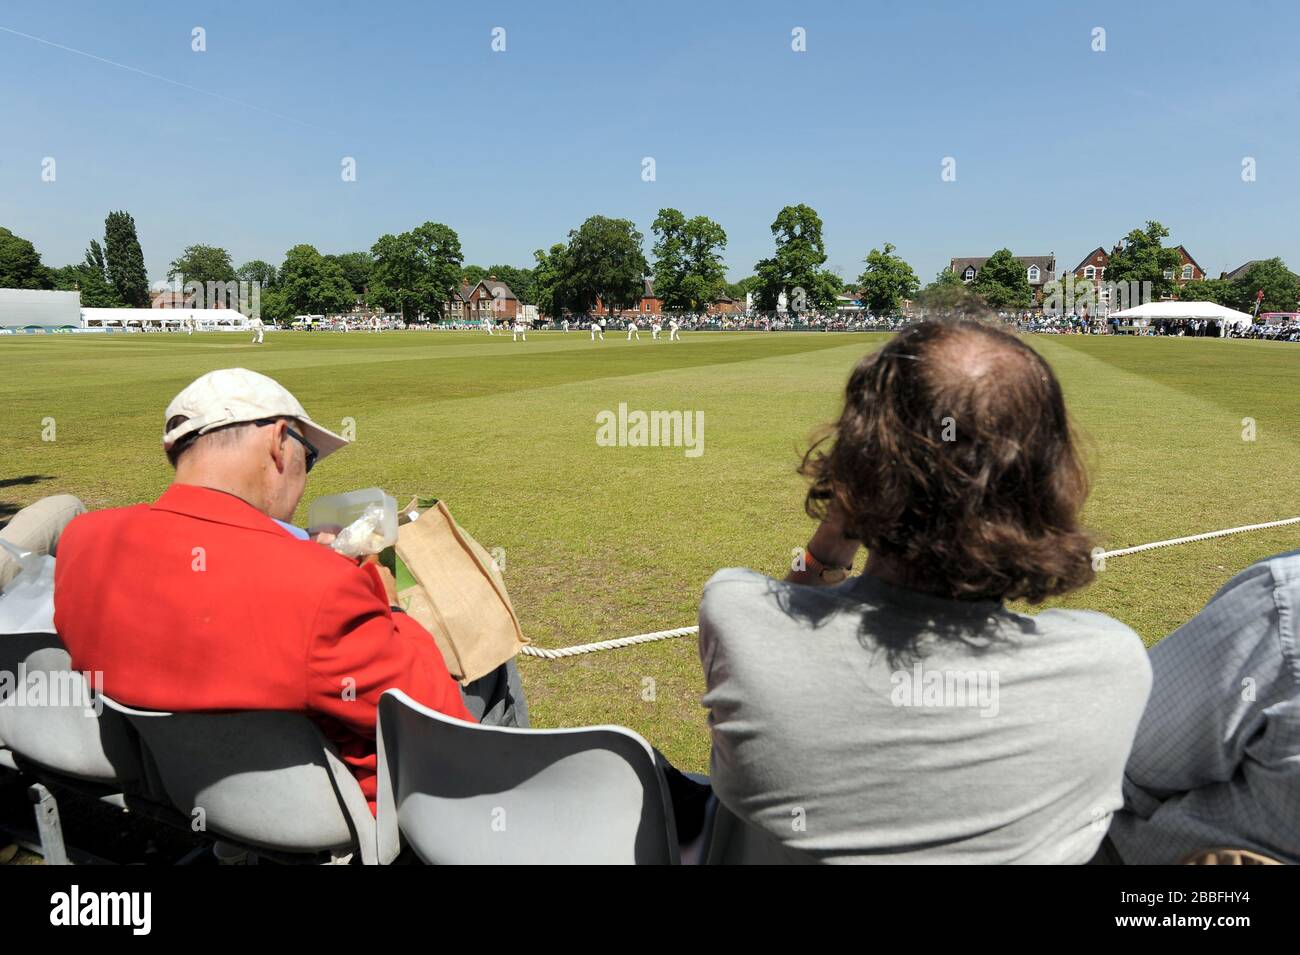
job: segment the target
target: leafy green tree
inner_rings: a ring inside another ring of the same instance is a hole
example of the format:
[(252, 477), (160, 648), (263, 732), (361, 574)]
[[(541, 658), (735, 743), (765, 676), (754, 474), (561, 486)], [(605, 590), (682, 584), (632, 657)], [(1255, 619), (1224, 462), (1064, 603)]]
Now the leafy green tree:
[(119, 297), (127, 306), (139, 308), (148, 307), (150, 303), (148, 279), (143, 256), (133, 217), (123, 210), (108, 213), (105, 222), (105, 239), (104, 252), (107, 268), (107, 278)]
[[(286, 324), (292, 321), (295, 314), (294, 308), (290, 303), (284, 289), (272, 286), (265, 286), (261, 288), (260, 299), (260, 317), (265, 321)], [(254, 279), (241, 279), (245, 281), (257, 281)]]
[(168, 279), (182, 279), (185, 283), (196, 282), (206, 286), (210, 282), (237, 282), (237, 276), (229, 254), (225, 249), (201, 244), (195, 244), (185, 248), (180, 256), (169, 264)]
[(380, 237), (371, 249), (374, 260), (370, 278), (370, 299), (386, 309), (400, 311), (406, 321), (411, 322), (421, 315), (440, 319), (453, 289), (459, 286), (463, 271), (463, 260), (459, 237), (451, 227), (438, 223), (426, 222), (414, 230), (396, 236), (389, 234)]
[(359, 251), (332, 255), (326, 255), (325, 258), (338, 264), (358, 300), (363, 299), (366, 294), (371, 272), (373, 268), (373, 257), (369, 251)]
[(489, 271), (487, 268), (476, 265), (465, 265), (462, 269), (462, 278), (465, 284), (471, 288), (488, 275)]
[(1127, 283), (1132, 288), (1141, 289), (1144, 282), (1149, 282), (1154, 300), (1174, 293), (1177, 287), (1175, 279), (1165, 275), (1176, 276), (1182, 264), (1182, 258), (1177, 248), (1165, 247), (1161, 240), (1169, 236), (1169, 231), (1160, 222), (1148, 220), (1144, 229), (1134, 229), (1112, 250), (1105, 274), (1106, 282)]
[(702, 215), (687, 219), (678, 209), (661, 209), (652, 227), (657, 239), (653, 249), (656, 259), (653, 270), (656, 293), (668, 311), (701, 310), (708, 307), (725, 291), (726, 285), (722, 255), (725, 250), (727, 239), (726, 233), (718, 223)]
[(655, 240), (652, 250), (655, 260), (652, 271), (656, 293), (663, 303), (664, 308), (670, 311), (683, 310), (683, 300), (682, 284), (687, 271), (685, 230), (686, 216), (675, 208), (662, 208), (651, 225)]
[(811, 207), (801, 204), (784, 207), (770, 227), (775, 241), (775, 252), (772, 257), (761, 260), (755, 265), (756, 279), (754, 291), (759, 309), (769, 311), (777, 309), (780, 297), (785, 294), (790, 312), (799, 313), (812, 309), (832, 307), (839, 289), (839, 278), (821, 268), (827, 259), (822, 232), (822, 220)]
[(859, 277), (858, 282), (863, 302), (873, 314), (886, 316), (896, 314), (900, 309), (904, 300), (913, 298), (919, 287), (919, 280), (909, 264), (900, 257), (893, 254), (896, 248), (893, 244), (886, 242), (883, 250), (872, 249), (865, 260), (866, 268)]
[(1297, 300), (1300, 296), (1300, 282), (1295, 274), (1290, 272), (1281, 258), (1276, 257), (1254, 263), (1249, 269), (1230, 284), (1226, 304), (1241, 311), (1254, 312), (1258, 292), (1263, 290), (1264, 296), (1259, 308), (1259, 312), (1297, 311)]
[(505, 283), (522, 303), (535, 305), (534, 296), (534, 280), (532, 270), (503, 264), (489, 266), (483, 278), (493, 278)]
[(83, 264), (78, 267), (80, 299), (82, 307), (124, 307), (124, 303), (108, 278), (105, 252), (97, 240), (91, 240)]
[(1178, 298), (1183, 301), (1205, 301), (1223, 305), (1227, 305), (1232, 293), (1231, 283), (1223, 279), (1191, 280), (1179, 288)]
[(962, 278), (949, 267), (941, 270), (934, 279), (918, 293), (918, 302), (926, 311), (952, 314), (978, 314), (987, 310), (982, 299), (966, 285)]
[(994, 253), (978, 271), (971, 287), (993, 309), (1026, 308), (1032, 304), (1033, 296), (1025, 267), (1008, 249), (1004, 248)]
[(236, 271), (236, 276), (240, 281), (258, 284), (264, 291), (275, 286), (277, 278), (276, 270), (274, 266), (262, 260), (252, 260), (240, 266)]
[(726, 289), (727, 295), (734, 299), (743, 301), (748, 293), (754, 288), (757, 283), (757, 276), (748, 276), (736, 282), (727, 284)]
[[(278, 291), (282, 292), (285, 301), (296, 314), (328, 314), (346, 311), (354, 302), (355, 296), (338, 263), (328, 260), (311, 245), (301, 244), (289, 249), (279, 272)], [(266, 312), (266, 302), (262, 301), (263, 312)]]
[(568, 248), (562, 260), (565, 271), (566, 304), (579, 311), (591, 310), (598, 297), (612, 315), (615, 309), (628, 308), (640, 301), (648, 268), (642, 249), (643, 236), (630, 220), (609, 218), (597, 215), (589, 218), (577, 229), (571, 231)]
[(531, 304), (536, 305), (540, 314), (551, 317), (556, 317), (570, 307), (567, 302), (564, 284), (569, 269), (565, 260), (568, 249), (564, 243), (555, 243), (547, 250), (538, 249), (534, 252), (535, 266), (532, 271), (534, 300)]
[(16, 235), (7, 228), (0, 227), (0, 287), (20, 289), (50, 289), (54, 284), (54, 276), (41, 262), (40, 256), (31, 242)]

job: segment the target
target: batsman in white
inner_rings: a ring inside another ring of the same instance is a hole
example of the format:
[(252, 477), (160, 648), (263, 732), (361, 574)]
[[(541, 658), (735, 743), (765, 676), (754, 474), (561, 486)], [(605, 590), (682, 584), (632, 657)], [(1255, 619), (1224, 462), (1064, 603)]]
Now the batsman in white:
[(680, 325), (676, 318), (669, 318), (669, 328), (670, 334), (669, 341), (681, 341), (679, 331)]
[(639, 326), (636, 320), (634, 319), (629, 321), (627, 325), (628, 341), (633, 340), (633, 335), (639, 343)]
[(604, 341), (604, 328), (598, 320), (593, 320), (591, 324), (591, 340), (595, 341), (598, 335), (601, 341)]
[(522, 337), (522, 340), (526, 342), (526, 332), (527, 328), (522, 322), (516, 321), (512, 327), (512, 342)]
[(651, 325), (652, 337), (652, 341), (657, 341), (662, 328), (661, 324), (657, 319), (652, 321)]
[(261, 317), (255, 316), (249, 320), (249, 325), (254, 331), (254, 337), (251, 343), (260, 344), (264, 342), (264, 327)]

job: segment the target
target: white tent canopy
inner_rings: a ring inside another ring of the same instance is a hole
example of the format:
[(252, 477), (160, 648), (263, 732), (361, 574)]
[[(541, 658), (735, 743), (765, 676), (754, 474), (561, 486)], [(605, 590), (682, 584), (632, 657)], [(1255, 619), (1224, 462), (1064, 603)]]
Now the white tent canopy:
[(1140, 305), (1132, 308), (1110, 313), (1110, 317), (1132, 321), (1136, 320), (1148, 322), (1158, 320), (1195, 319), (1216, 321), (1235, 325), (1250, 324), (1254, 321), (1250, 315), (1212, 302), (1196, 301), (1163, 301)]

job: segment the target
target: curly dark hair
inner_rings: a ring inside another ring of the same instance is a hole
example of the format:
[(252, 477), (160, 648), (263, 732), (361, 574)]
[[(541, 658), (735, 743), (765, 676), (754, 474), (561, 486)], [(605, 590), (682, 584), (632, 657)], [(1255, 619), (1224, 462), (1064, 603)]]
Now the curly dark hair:
[(821, 519), (833, 508), (842, 519), (845, 533), (900, 567), (908, 587), (956, 600), (1026, 600), (1033, 603), (1077, 589), (1092, 580), (1092, 536), (1078, 523), (1089, 485), (1057, 379), (1044, 359), (1017, 337), (989, 323), (964, 319), (953, 321), (925, 321), (906, 329), (857, 365), (847, 383), (843, 414), (805, 454), (800, 472), (812, 480), (805, 503), (810, 516)]

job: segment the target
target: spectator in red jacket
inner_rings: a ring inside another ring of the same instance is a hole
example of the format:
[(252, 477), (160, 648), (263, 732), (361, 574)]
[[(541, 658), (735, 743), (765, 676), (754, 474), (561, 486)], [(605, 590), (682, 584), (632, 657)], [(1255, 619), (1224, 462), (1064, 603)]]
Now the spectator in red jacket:
[[(463, 697), (431, 635), (398, 608), (392, 575), (375, 563), (359, 564), (319, 544), (289, 524), (314, 463), (348, 442), (313, 422), (296, 399), (273, 379), (244, 369), (224, 369), (204, 375), (181, 392), (167, 409), (163, 445), (176, 472), (174, 482), (155, 503), (88, 513), (74, 519), (60, 536), (55, 587), (55, 624), (76, 668), (103, 672), (103, 691), (123, 703), (141, 708), (174, 711), (254, 709), (300, 711), (312, 718), (336, 745), (374, 809), (376, 708), (382, 692), (396, 686), (435, 710), (466, 720), (484, 715), (483, 699)], [(510, 678), (502, 677), (493, 722), (527, 723), (516, 672), (510, 666)]]

